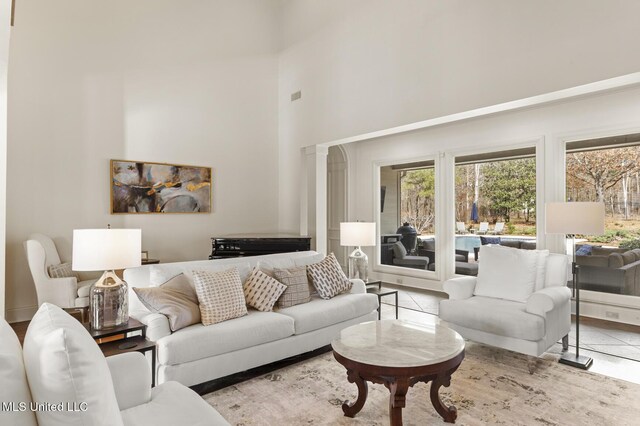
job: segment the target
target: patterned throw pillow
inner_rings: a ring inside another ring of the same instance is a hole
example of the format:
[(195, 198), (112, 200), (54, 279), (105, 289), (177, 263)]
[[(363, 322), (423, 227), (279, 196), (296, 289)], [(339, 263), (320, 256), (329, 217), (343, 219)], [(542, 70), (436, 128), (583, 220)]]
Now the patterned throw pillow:
[(216, 272), (210, 271), (192, 271), (192, 274), (200, 307), (202, 323), (206, 326), (247, 315), (247, 310), (242, 285), (238, 269), (234, 267), (228, 270)]
[(165, 315), (169, 320), (170, 327), (172, 332), (176, 331), (187, 326), (201, 322), (201, 316), (196, 293), (191, 286), (184, 274), (179, 274), (157, 287), (138, 288), (134, 287), (133, 290), (142, 304), (151, 312)]
[(79, 280), (78, 274), (72, 270), (72, 262), (67, 262), (57, 265), (49, 265), (48, 271), (50, 278), (59, 278), (74, 277)]
[(248, 305), (260, 311), (271, 311), (274, 305), (283, 292), (287, 289), (287, 286), (266, 274), (256, 267), (250, 276), (243, 286), (244, 296)]
[(308, 281), (306, 266), (300, 266), (295, 268), (281, 269), (275, 268), (274, 273), (275, 279), (284, 284), (287, 288), (278, 300), (278, 308), (285, 308), (300, 304), (306, 303), (311, 300)]
[(352, 284), (344, 273), (333, 253), (331, 253), (320, 262), (306, 266), (308, 273), (312, 280), (313, 284), (317, 290), (320, 297), (324, 299), (330, 299), (338, 294), (351, 289)]

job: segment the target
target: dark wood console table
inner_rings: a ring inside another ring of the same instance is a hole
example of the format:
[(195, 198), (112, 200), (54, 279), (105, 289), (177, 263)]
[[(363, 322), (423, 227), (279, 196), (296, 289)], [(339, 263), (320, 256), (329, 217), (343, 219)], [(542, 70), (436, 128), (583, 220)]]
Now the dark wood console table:
[(239, 234), (230, 236), (216, 237), (212, 237), (212, 250), (209, 259), (218, 259), (223, 258), (252, 256), (291, 252), (310, 250), (310, 245), (311, 237), (306, 236), (279, 234)]

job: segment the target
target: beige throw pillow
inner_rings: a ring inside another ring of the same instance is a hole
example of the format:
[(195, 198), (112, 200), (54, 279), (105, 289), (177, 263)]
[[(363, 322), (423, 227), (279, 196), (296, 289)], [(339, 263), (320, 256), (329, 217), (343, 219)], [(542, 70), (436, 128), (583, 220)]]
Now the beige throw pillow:
[(49, 265), (48, 271), (50, 278), (59, 278), (74, 277), (79, 280), (78, 274), (72, 270), (72, 263), (70, 262), (60, 264), (56, 265)]
[(272, 311), (274, 305), (283, 292), (286, 290), (287, 286), (266, 274), (256, 267), (250, 276), (243, 286), (244, 295), (247, 304), (260, 311)]
[(175, 331), (193, 324), (199, 323), (201, 320), (200, 310), (197, 297), (187, 278), (184, 274), (179, 274), (158, 287), (134, 288), (133, 289), (141, 303), (151, 312), (165, 315), (169, 321), (171, 331)]
[(287, 288), (278, 300), (278, 308), (285, 308), (309, 302), (311, 300), (310, 295), (307, 274), (305, 265), (304, 266), (285, 269), (274, 269), (274, 275), (277, 280), (287, 286)]
[(200, 304), (200, 308), (202, 323), (206, 326), (246, 315), (248, 314), (244, 296), (242, 282), (237, 268), (234, 267), (224, 271), (215, 272), (211, 271), (192, 271), (192, 275), (198, 299)]
[(344, 273), (333, 253), (331, 253), (321, 261), (307, 266), (307, 271), (320, 297), (324, 299), (329, 299), (343, 292), (351, 289), (352, 284)]

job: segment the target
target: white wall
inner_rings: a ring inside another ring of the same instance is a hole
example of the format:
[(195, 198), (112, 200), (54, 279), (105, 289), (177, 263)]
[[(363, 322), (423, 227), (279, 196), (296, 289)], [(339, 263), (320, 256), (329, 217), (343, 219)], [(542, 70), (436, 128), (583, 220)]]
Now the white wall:
[[(9, 77), (9, 133), (7, 265), (7, 314), (13, 320), (29, 318), (36, 305), (35, 292), (21, 244), (34, 231), (48, 234), (55, 238), (63, 260), (70, 260), (72, 229), (86, 227), (140, 227), (143, 231), (143, 249), (164, 262), (206, 258), (210, 252), (210, 236), (235, 232), (274, 232), (278, 227), (277, 52), (278, 1), (247, 0), (187, 1), (156, 0), (120, 1), (80, 0), (24, 0), (19, 3), (11, 46)], [(213, 168), (213, 214), (117, 216), (109, 215), (109, 159), (125, 159), (209, 166)]]
[(0, 0), (0, 318), (4, 318), (5, 314), (5, 288), (6, 284), (5, 273), (6, 207), (6, 179), (7, 131), (7, 77), (9, 53), (11, 0)]
[[(297, 0), (287, 2), (283, 9), (283, 51), (280, 56), (280, 161), (295, 166), (280, 172), (281, 228), (295, 229), (298, 219), (297, 148), (315, 144), (544, 93), (634, 72), (640, 69), (640, 36), (636, 17), (640, 12), (640, 2), (633, 0), (582, 0), (519, 2), (500, 0), (467, 1), (463, 0), (367, 0)], [(303, 98), (291, 103), (288, 96), (299, 89)]]

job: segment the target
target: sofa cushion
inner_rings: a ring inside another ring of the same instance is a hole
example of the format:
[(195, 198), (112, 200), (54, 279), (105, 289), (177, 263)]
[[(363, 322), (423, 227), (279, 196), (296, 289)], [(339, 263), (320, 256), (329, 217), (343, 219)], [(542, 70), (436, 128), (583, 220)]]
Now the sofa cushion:
[(307, 272), (311, 279), (320, 297), (324, 299), (329, 299), (345, 291), (351, 289), (352, 284), (349, 279), (345, 275), (334, 254), (332, 252), (320, 262), (313, 264), (307, 266)]
[(24, 366), (22, 348), (18, 339), (11, 327), (4, 319), (0, 318), (0, 384), (0, 402), (5, 403), (12, 403), (17, 410), (8, 410), (0, 409), (0, 425), (25, 426), (37, 426), (35, 413), (29, 409), (22, 411), (19, 410), (21, 404), (28, 404), (32, 401)]
[(579, 246), (579, 248), (575, 251), (576, 256), (588, 256), (592, 254), (592, 252), (593, 246), (588, 244), (584, 244)]
[(196, 425), (219, 426), (228, 426), (229, 424), (218, 412), (201, 397), (191, 389), (176, 382), (170, 381), (151, 389), (151, 400), (147, 403), (122, 411), (124, 426), (153, 425)]
[(640, 260), (640, 248), (637, 248), (630, 251), (633, 252), (636, 256), (636, 260)]
[(609, 268), (620, 268), (625, 265), (624, 264), (624, 260), (621, 253), (611, 253), (608, 257), (608, 264)]
[(397, 241), (399, 242), (394, 243), (392, 247), (393, 251), (394, 257), (402, 259), (403, 258), (407, 255), (407, 251), (405, 247), (402, 243), (403, 242)]
[(524, 302), (534, 290), (536, 281), (538, 253), (534, 251), (515, 249), (497, 246), (487, 245), (482, 248), (482, 256), (479, 269), (477, 283), (474, 291), (474, 295)]
[(287, 287), (279, 298), (278, 303), (278, 308), (285, 308), (308, 302), (310, 301), (310, 286), (306, 266), (300, 266), (287, 269), (274, 269), (274, 278)]
[(192, 273), (200, 308), (202, 324), (206, 326), (243, 316), (247, 314), (246, 302), (239, 273), (236, 267), (224, 271), (215, 272), (207, 271), (193, 271)]
[(628, 251), (622, 254), (623, 264), (623, 265), (627, 265), (636, 261), (636, 255), (632, 251)]
[(223, 322), (210, 326), (195, 324), (158, 340), (158, 361), (163, 364), (178, 364), (210, 357), (285, 338), (294, 334), (294, 322), (291, 317), (272, 312), (261, 312), (249, 309), (248, 315)]
[(122, 422), (110, 372), (105, 357), (82, 324), (61, 309), (45, 302), (39, 309), (29, 324), (24, 343), (24, 361), (29, 384), (34, 402), (42, 403), (75, 403), (78, 407), (82, 402), (87, 404), (87, 411), (54, 411), (42, 410), (36, 412), (38, 423), (44, 425), (122, 425)]
[(201, 321), (201, 316), (197, 296), (184, 274), (180, 274), (158, 287), (133, 288), (136, 295), (142, 304), (151, 312), (165, 315), (169, 321), (171, 331), (176, 331), (187, 326), (197, 323)]
[[(609, 267), (609, 256), (593, 255), (586, 255), (584, 256), (576, 256), (576, 262), (578, 265), (591, 266), (605, 267)], [(620, 266), (622, 266), (621, 261), (621, 255), (620, 258)]]
[(435, 251), (436, 249), (435, 238), (430, 238), (426, 239), (423, 239), (422, 242), (422, 248), (429, 251)]
[(520, 248), (526, 250), (535, 250), (537, 246), (536, 243), (536, 241), (522, 241), (521, 244)]
[(506, 300), (476, 296), (467, 299), (457, 300), (444, 300), (440, 302), (439, 316), (442, 320), (468, 328), (502, 336), (533, 341), (541, 340), (545, 334), (545, 321), (543, 317), (525, 312), (525, 303)]
[(301, 334), (326, 327), (370, 313), (378, 308), (378, 301), (377, 296), (370, 294), (353, 294), (349, 293), (339, 295), (329, 300), (314, 298), (308, 303), (280, 310), (279, 313), (290, 317), (294, 320), (295, 328), (295, 334)]
[(260, 311), (271, 311), (274, 305), (280, 296), (288, 287), (261, 271), (259, 268), (255, 268), (247, 281), (243, 284), (243, 288), (246, 304)]
[[(480, 236), (481, 245), (496, 244), (501, 244), (501, 238), (499, 237), (494, 237)], [(510, 240), (506, 240), (503, 242), (511, 242)]]
[(291, 268), (295, 266), (293, 259), (283, 258), (276, 261), (270, 261), (262, 260), (258, 261), (256, 267), (264, 273), (270, 277), (275, 278), (274, 271), (276, 269), (284, 269)]

